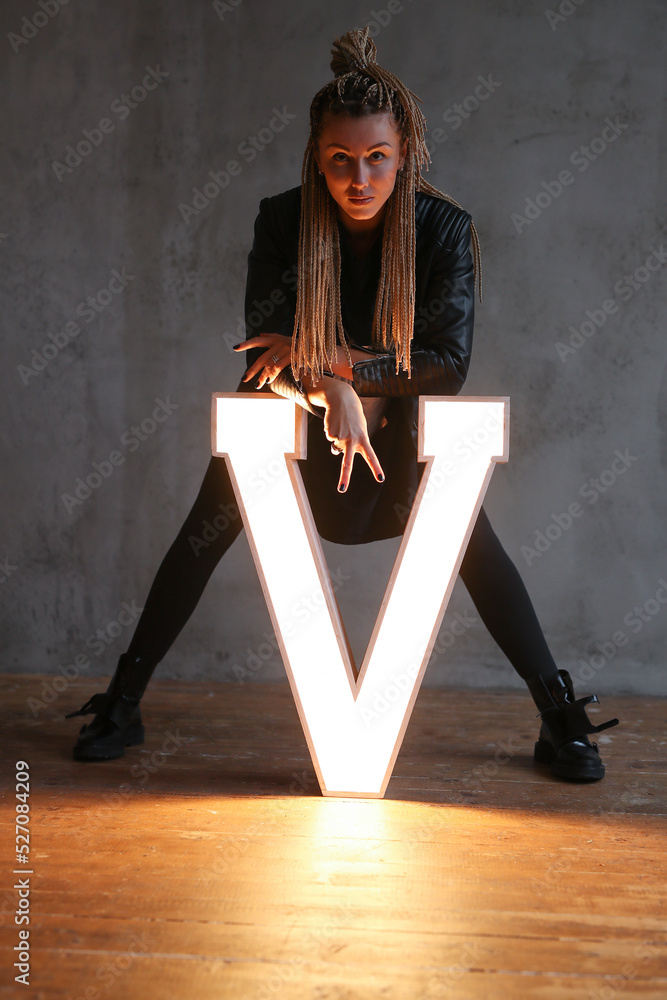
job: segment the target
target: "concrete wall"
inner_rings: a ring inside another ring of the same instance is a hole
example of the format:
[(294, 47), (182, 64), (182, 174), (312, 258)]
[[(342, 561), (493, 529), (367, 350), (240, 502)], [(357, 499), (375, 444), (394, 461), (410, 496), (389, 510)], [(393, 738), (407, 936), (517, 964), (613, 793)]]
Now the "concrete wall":
[[(0, 225), (5, 295), (2, 307), (2, 524), (0, 535), (3, 671), (52, 672), (78, 658), (88, 676), (110, 674), (133, 629), (114, 627), (124, 604), (141, 606), (155, 571), (195, 496), (209, 457), (209, 394), (235, 388), (243, 362), (228, 349), (242, 310), (246, 259), (259, 199), (298, 183), (311, 96), (327, 79), (330, 41), (350, 27), (373, 20), (380, 59), (422, 97), (434, 149), (430, 178), (472, 212), (482, 239), (485, 295), (477, 314), (476, 347), (466, 393), (512, 397), (511, 462), (497, 469), (486, 501), (491, 520), (523, 574), (558, 662), (573, 669), (580, 689), (665, 693), (661, 669), (667, 635), (667, 607), (655, 596), (667, 576), (664, 469), (666, 456), (665, 299), (665, 6), (660, 0), (543, 3), (487, 0), (455, 4), (426, 0), (380, 3), (231, 0), (227, 3), (119, 0), (54, 7), (57, 0), (2, 5), (4, 211)], [(158, 676), (229, 679), (272, 630), (244, 536), (219, 567), (188, 626), (159, 668)], [(516, 686), (521, 683), (485, 631), (459, 581), (425, 683)], [(325, 546), (332, 568), (347, 578), (338, 594), (358, 651), (373, 624), (357, 614), (362, 593), (378, 606), (396, 544), (356, 548)], [(179, 206), (232, 159), (242, 169), (207, 207), (185, 220)], [(251, 162), (239, 145), (271, 121), (276, 108), (294, 117)], [(115, 451), (118, 464), (82, 504), (68, 505), (62, 498)], [(108, 122), (81, 163), (68, 168), (64, 156), (104, 119)], [(161, 399), (170, 413), (139, 441), (130, 430), (152, 416)], [(554, 519), (574, 504), (582, 513), (559, 535)], [(454, 615), (476, 619), (448, 649)], [(274, 656), (255, 675), (260, 681), (285, 675)], [(147, 88), (123, 112), (122, 99), (152, 71)], [(110, 639), (102, 655), (88, 641), (99, 629)]]

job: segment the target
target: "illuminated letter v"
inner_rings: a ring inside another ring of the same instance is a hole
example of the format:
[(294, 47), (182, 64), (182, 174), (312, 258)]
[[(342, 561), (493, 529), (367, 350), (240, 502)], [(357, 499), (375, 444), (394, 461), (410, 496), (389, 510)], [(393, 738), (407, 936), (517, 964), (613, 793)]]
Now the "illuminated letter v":
[(267, 394), (221, 393), (213, 396), (213, 453), (226, 459), (296, 704), (323, 795), (379, 798), (384, 795), (463, 555), (496, 462), (508, 461), (508, 398), (420, 397), (419, 460), (427, 463), (361, 669), (357, 678), (351, 653), (296, 459), (306, 457), (306, 411), (291, 401)]

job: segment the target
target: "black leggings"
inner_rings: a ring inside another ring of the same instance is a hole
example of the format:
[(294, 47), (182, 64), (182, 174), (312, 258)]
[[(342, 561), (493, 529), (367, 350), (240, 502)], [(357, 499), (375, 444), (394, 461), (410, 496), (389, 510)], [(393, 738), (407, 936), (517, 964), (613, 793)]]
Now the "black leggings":
[[(212, 457), (197, 498), (180, 531), (159, 567), (128, 650), (130, 656), (142, 657), (155, 666), (164, 657), (193, 612), (215, 567), (241, 531), (242, 525), (225, 460)], [(483, 622), (493, 638), (523, 679), (540, 674), (548, 681), (555, 678), (557, 668), (549, 650), (527, 591), (515, 566), (504, 550), (482, 508), (475, 524), (460, 570), (460, 575)]]

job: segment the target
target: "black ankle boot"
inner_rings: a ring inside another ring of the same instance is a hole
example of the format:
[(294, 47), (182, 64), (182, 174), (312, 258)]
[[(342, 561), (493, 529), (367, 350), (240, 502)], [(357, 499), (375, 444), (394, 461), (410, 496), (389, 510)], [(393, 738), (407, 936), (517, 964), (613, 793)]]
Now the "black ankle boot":
[(596, 744), (589, 741), (586, 735), (600, 732), (618, 724), (619, 720), (615, 719), (596, 726), (591, 723), (585, 712), (585, 705), (599, 702), (596, 695), (575, 699), (572, 681), (567, 671), (559, 670), (551, 689), (540, 675), (526, 681), (543, 721), (534, 750), (534, 759), (539, 763), (550, 764), (552, 772), (558, 777), (578, 782), (599, 780), (606, 774)]
[(125, 653), (120, 656), (114, 675), (106, 692), (95, 694), (77, 711), (67, 714), (66, 718), (96, 713), (92, 722), (82, 727), (73, 750), (74, 760), (100, 760), (118, 758), (124, 754), (124, 747), (143, 743), (145, 735), (139, 707), (139, 703), (155, 667), (142, 658), (130, 657)]

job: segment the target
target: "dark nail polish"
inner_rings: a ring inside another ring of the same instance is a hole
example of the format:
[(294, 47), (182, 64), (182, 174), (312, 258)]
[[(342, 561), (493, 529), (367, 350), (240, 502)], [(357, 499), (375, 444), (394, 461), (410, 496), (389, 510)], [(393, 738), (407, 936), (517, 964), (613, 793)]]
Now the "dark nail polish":
[(385, 478), (384, 474), (380, 474), (378, 477), (378, 481), (381, 482), (381, 483), (385, 481)]
[(344, 493), (346, 490), (346, 486), (347, 485), (343, 484), (339, 486), (339, 492)]

